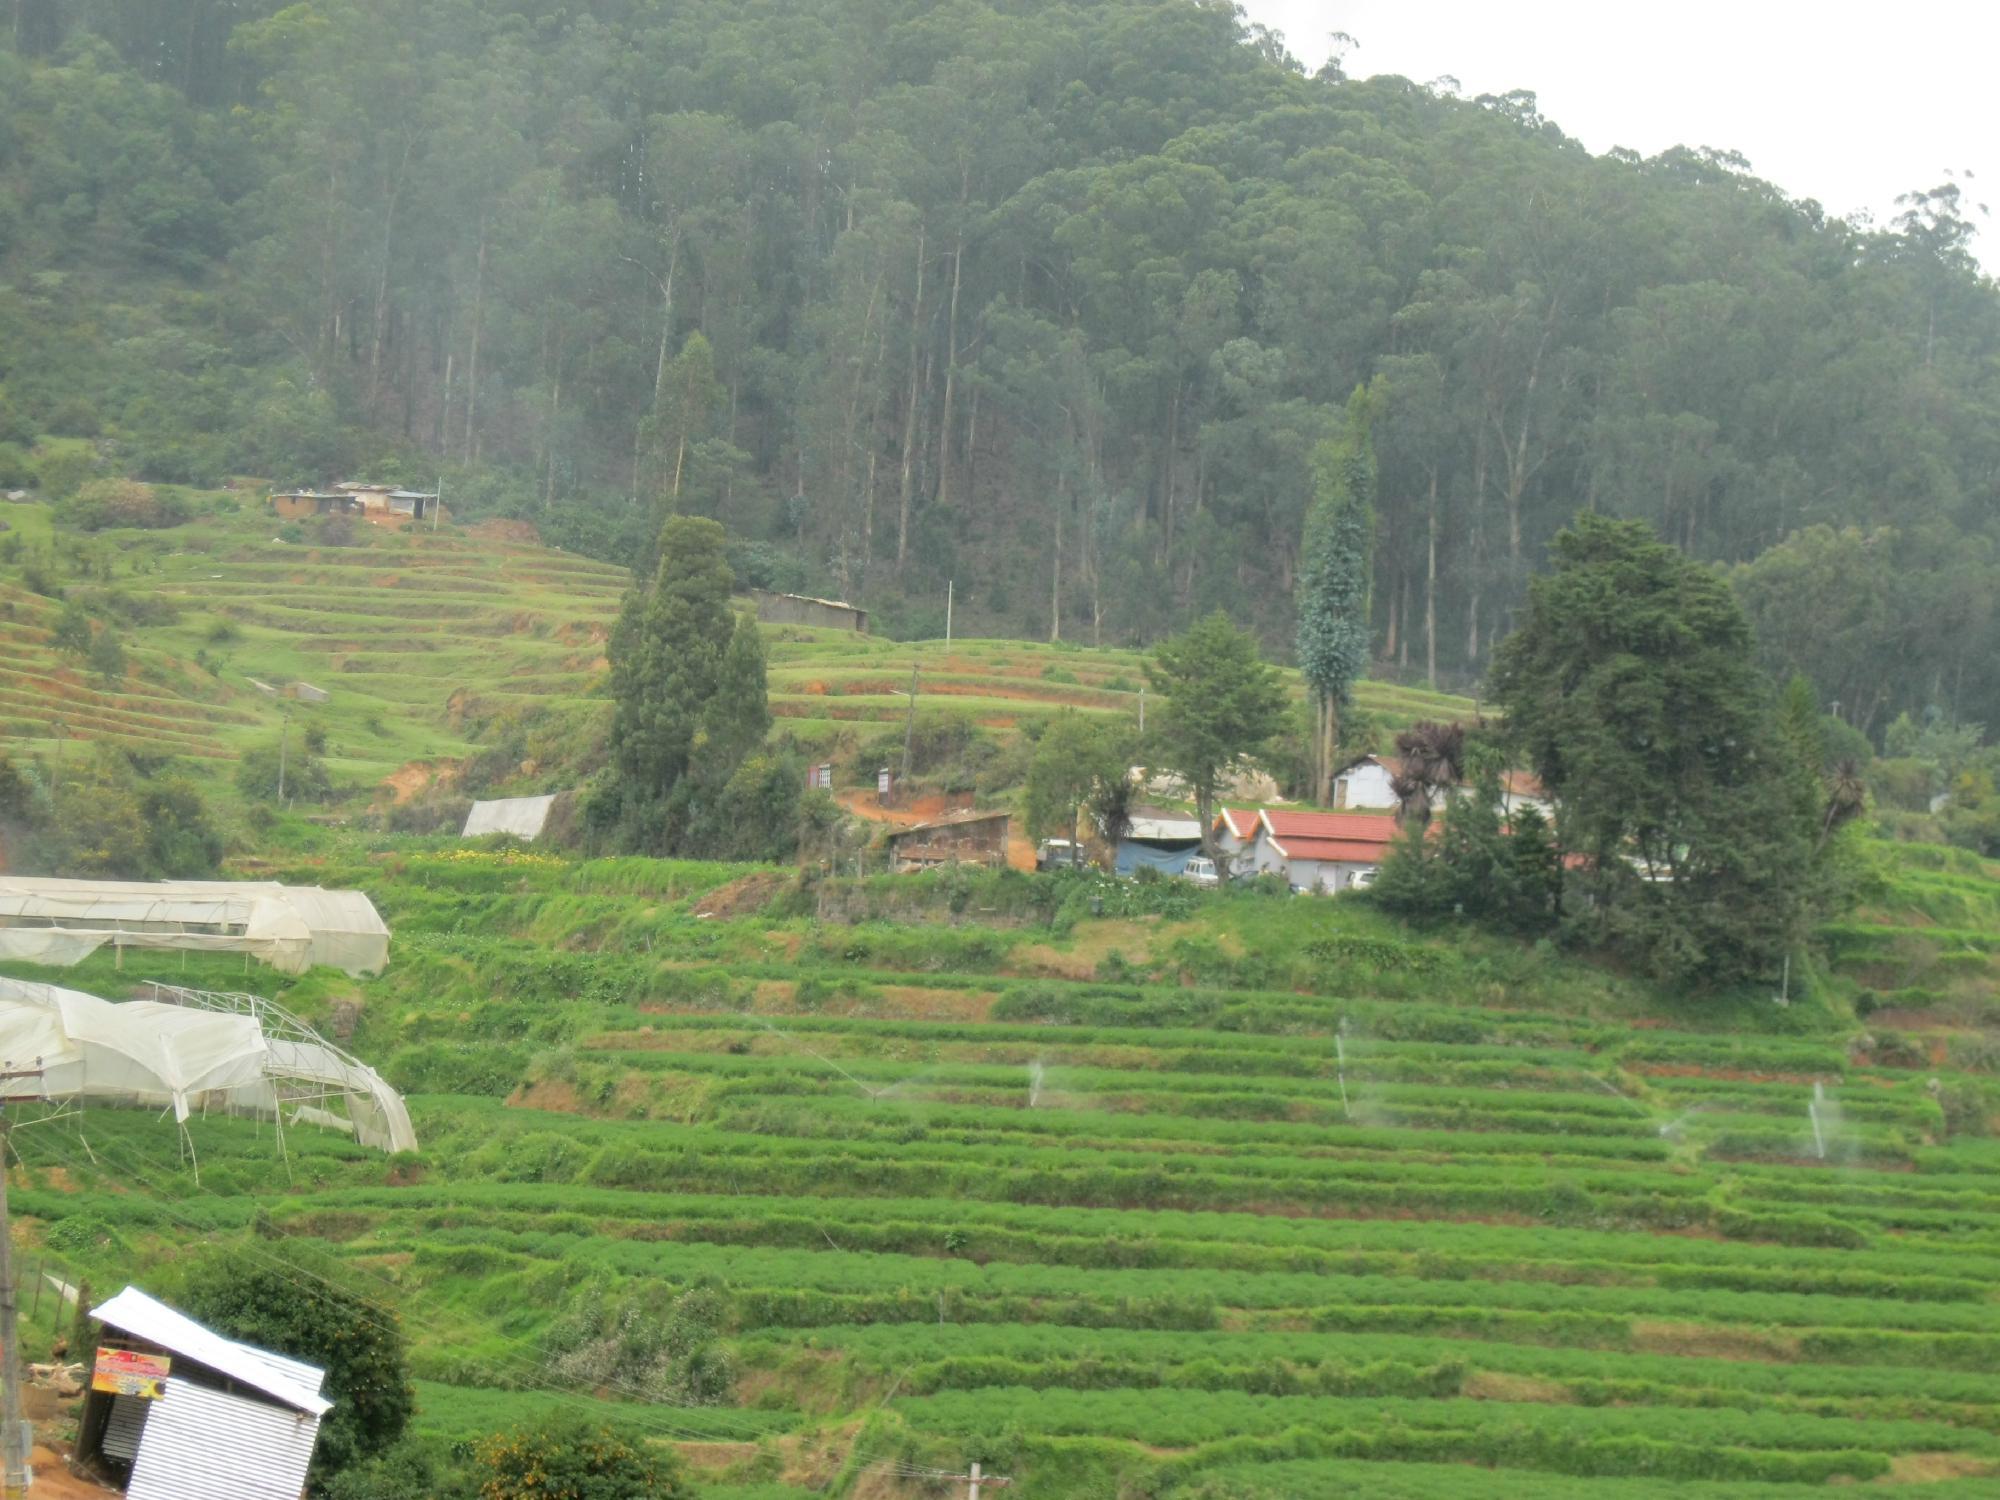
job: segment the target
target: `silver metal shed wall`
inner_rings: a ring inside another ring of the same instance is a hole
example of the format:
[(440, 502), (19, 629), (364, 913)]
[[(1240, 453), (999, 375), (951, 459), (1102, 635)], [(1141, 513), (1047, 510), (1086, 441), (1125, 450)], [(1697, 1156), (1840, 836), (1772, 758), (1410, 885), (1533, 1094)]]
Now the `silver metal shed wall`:
[(217, 1391), (182, 1380), (170, 1380), (165, 1396), (152, 1404), (126, 1493), (129, 1500), (297, 1500), (303, 1490), (320, 1420), (317, 1416)]
[(469, 811), (460, 837), (469, 838), (503, 832), (530, 842), (543, 832), (557, 794), (538, 796), (474, 801)]

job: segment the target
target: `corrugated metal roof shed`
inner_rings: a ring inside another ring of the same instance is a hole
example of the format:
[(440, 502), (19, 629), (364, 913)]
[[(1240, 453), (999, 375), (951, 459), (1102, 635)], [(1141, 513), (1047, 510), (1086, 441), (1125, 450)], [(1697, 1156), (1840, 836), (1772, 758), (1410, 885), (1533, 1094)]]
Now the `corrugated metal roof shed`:
[(319, 1427), (319, 1418), (186, 1382), (171, 1382), (166, 1396), (148, 1414), (126, 1492), (129, 1500), (213, 1500), (224, 1495), (234, 1500), (296, 1500), (303, 1490)]
[(322, 1416), (333, 1404), (319, 1394), (325, 1372), (315, 1366), (224, 1337), (136, 1288), (128, 1286), (113, 1298), (92, 1310), (91, 1316), (107, 1325), (195, 1361), (313, 1417)]

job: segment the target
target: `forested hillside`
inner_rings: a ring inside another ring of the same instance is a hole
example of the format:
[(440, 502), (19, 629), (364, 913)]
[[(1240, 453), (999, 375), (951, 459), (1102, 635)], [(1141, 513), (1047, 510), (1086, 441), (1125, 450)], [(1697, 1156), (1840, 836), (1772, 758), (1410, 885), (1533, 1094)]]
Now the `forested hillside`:
[(60, 495), (97, 471), (207, 486), (235, 473), (289, 482), (440, 476), (458, 511), (530, 517), (552, 541), (624, 561), (669, 508), (721, 518), (743, 578), (858, 597), (890, 631), (938, 631), (947, 577), (975, 629), (1120, 642), (1151, 639), (1220, 604), (1287, 650), (1312, 453), (1358, 385), (1375, 385), (1380, 507), (1372, 606), (1380, 671), (1462, 685), (1478, 678), (1550, 536), (1580, 508), (1646, 518), (1698, 556), (1733, 565), (1772, 667), (1808, 669), (1845, 718), (1877, 736), (1899, 711), (2000, 722), (1996, 467), (2000, 448), (2000, 303), (1967, 252), (1970, 207), (1949, 183), (1885, 226), (1838, 222), (1709, 150), (1592, 157), (1522, 94), (1463, 101), (1401, 80), (1309, 76), (1229, 6), (1173, 0), (919, 4), (911, 0), (582, 0), (563, 6), (508, 0), (16, 0), (0, 92), (0, 481)]

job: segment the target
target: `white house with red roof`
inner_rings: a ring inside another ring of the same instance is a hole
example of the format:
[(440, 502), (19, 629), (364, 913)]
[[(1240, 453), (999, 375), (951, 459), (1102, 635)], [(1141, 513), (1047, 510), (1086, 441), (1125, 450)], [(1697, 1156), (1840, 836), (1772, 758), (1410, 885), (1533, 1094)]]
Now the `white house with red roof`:
[(1212, 842), (1219, 860), (1225, 863), (1231, 876), (1257, 874), (1251, 852), (1261, 830), (1260, 811), (1254, 808), (1243, 809), (1225, 808), (1218, 813), (1212, 833)]
[(1217, 848), (1229, 860), (1232, 876), (1280, 875), (1296, 890), (1345, 890), (1358, 874), (1378, 868), (1398, 830), (1394, 818), (1375, 813), (1223, 809), (1212, 833)]

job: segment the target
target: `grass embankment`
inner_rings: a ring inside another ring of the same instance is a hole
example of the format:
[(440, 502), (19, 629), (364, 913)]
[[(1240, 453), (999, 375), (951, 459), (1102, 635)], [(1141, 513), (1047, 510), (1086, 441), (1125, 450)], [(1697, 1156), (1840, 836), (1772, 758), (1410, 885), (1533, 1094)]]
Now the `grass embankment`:
[[(328, 770), (351, 797), (378, 797), (392, 776), (399, 796), (425, 785), (427, 767), (445, 767), (493, 743), (486, 727), (496, 716), (543, 711), (561, 720), (538, 737), (552, 752), (550, 765), (497, 767), (505, 790), (539, 791), (566, 786), (608, 725), (604, 653), (627, 571), (476, 527), (395, 532), (355, 523), (348, 545), (324, 545), (316, 528), (279, 523), (256, 487), (199, 497), (197, 520), (165, 531), (109, 531), (88, 538), (53, 528), (47, 506), (0, 503), (16, 555), (0, 569), (0, 730), (18, 748), (54, 754), (57, 742), (104, 740), (143, 754), (178, 756), (229, 800), (228, 771), (242, 750), (277, 739), (284, 709), (256, 686), (309, 682), (331, 697), (292, 709), (294, 741), (310, 723), (326, 734)], [(820, 629), (769, 628), (774, 734), (839, 757), (905, 719), (910, 665), (918, 661), (921, 717), (974, 722), (998, 740), (1065, 707), (1137, 718), (1143, 671), (1139, 653), (1009, 641), (893, 642)], [(125, 676), (110, 683), (52, 643), (61, 589), (85, 603), (116, 630), (128, 653)], [(1359, 700), (1391, 729), (1418, 717), (1465, 715), (1469, 702), (1412, 688), (1363, 683)]]
[[(1871, 968), (1798, 977), (1793, 1004), (1681, 1001), (1539, 947), (1411, 933), (1359, 903), (1003, 875), (828, 882), (732, 867), (405, 846), (375, 855), (330, 834), (324, 854), (281, 874), (370, 889), (396, 930), (394, 967), (379, 980), (253, 978), (330, 1025), (410, 1092), (424, 1154), (390, 1163), (337, 1138), (291, 1130), (288, 1161), (247, 1121), (198, 1121), (199, 1190), (150, 1116), (92, 1111), (83, 1143), (59, 1125), (23, 1131), (19, 1203), (36, 1256), (105, 1286), (207, 1233), (309, 1234), (334, 1243), (413, 1331), (426, 1434), (441, 1444), (554, 1402), (583, 1402), (682, 1448), (717, 1497), (930, 1495), (896, 1468), (986, 1462), (1026, 1496), (1567, 1495), (1779, 1495), (1844, 1477), (1967, 1497), (2000, 1485), (2000, 1154), (1991, 1137), (1993, 988), (1964, 977), (1951, 1006), (1904, 1015), (1901, 1051), (1846, 1010)], [(634, 1374), (581, 1378), (553, 1352), (583, 1308), (670, 1304), (688, 1287), (713, 1289), (732, 1401), (689, 1408)], [(1901, 931), (1994, 899), (1977, 867), (1895, 851), (1866, 925)], [(240, 963), (131, 954), (52, 978), (119, 994), (144, 972), (239, 987)]]

